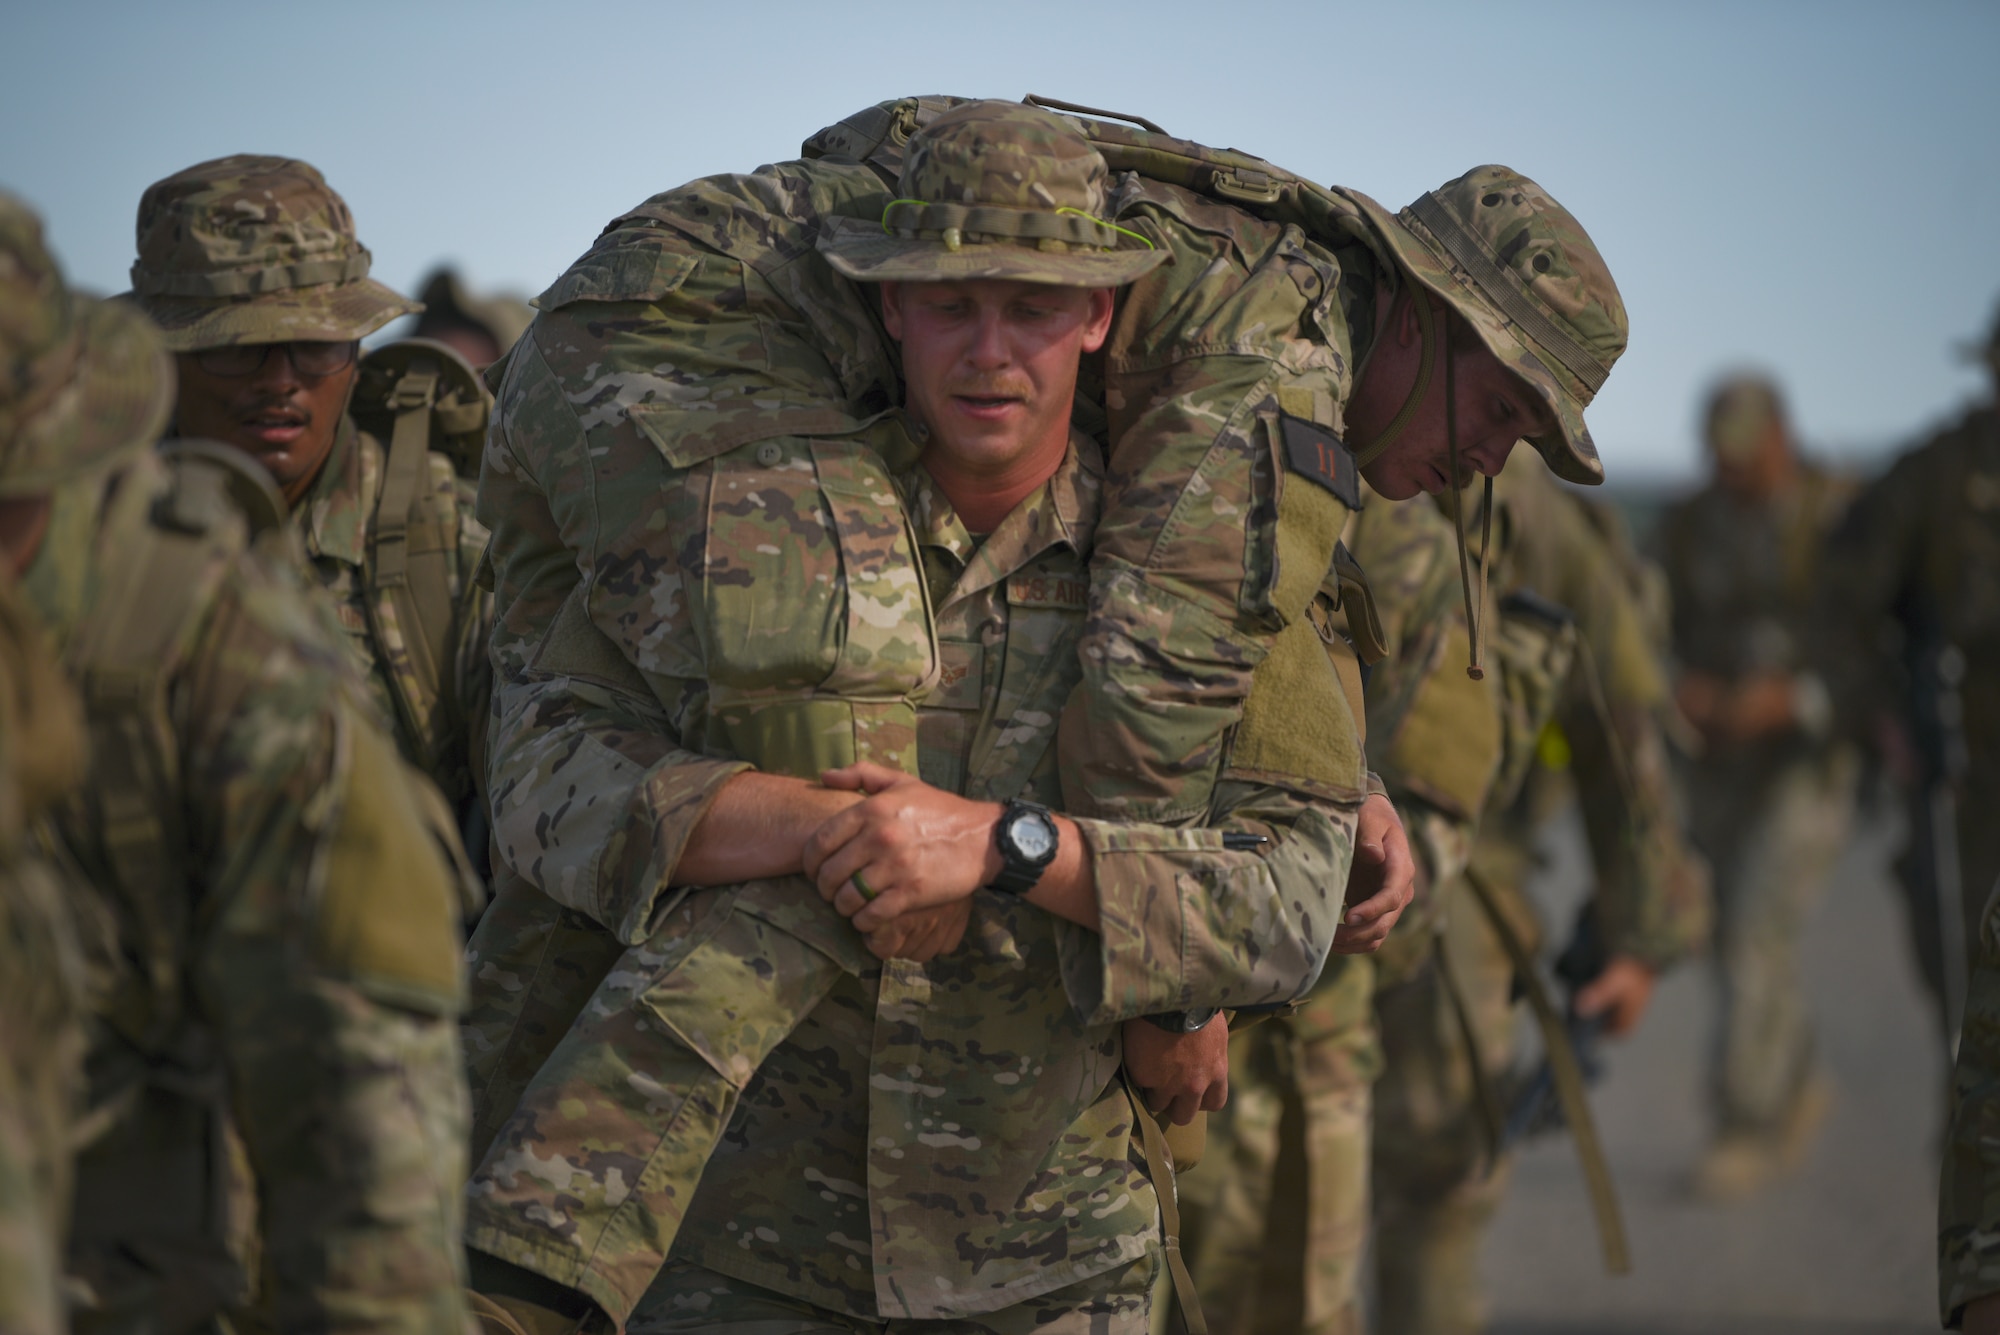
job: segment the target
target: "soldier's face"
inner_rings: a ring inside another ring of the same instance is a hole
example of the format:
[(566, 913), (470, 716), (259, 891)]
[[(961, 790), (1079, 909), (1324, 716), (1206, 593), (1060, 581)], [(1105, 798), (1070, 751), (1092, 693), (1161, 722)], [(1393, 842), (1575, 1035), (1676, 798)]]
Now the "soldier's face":
[(979, 280), (958, 282), (884, 283), (881, 293), (885, 326), (902, 347), (908, 407), (931, 432), (926, 448), (946, 455), (957, 473), (1006, 479), (1052, 454), (1048, 472), (1062, 461), (1081, 354), (1101, 348), (1108, 333), (1113, 307), (1112, 291), (1060, 287), (1005, 280)]
[(285, 345), (273, 345), (256, 369), (244, 375), (220, 375), (204, 369), (195, 353), (177, 354), (178, 388), (176, 423), (180, 436), (210, 439), (237, 447), (256, 458), (288, 500), (295, 505), (310, 488), (329, 455), (357, 371), (353, 362), (330, 374), (310, 375), (298, 371)]
[[(1448, 338), (1446, 311), (1434, 302), (1436, 330), (1432, 336), (1447, 345), (1439, 351), (1428, 391), (1407, 428), (1363, 472), (1372, 487), (1387, 498), (1401, 500), (1423, 492), (1435, 495), (1467, 481), (1472, 474), (1497, 475), (1518, 440), (1553, 429), (1552, 416), (1537, 394), (1466, 330)], [(1349, 443), (1358, 451), (1384, 432), (1402, 408), (1415, 384), (1421, 363), (1422, 329), (1408, 299), (1397, 299), (1378, 328), (1377, 342), (1347, 407)], [(1460, 477), (1452, 478), (1446, 422), (1445, 356), (1452, 358)]]

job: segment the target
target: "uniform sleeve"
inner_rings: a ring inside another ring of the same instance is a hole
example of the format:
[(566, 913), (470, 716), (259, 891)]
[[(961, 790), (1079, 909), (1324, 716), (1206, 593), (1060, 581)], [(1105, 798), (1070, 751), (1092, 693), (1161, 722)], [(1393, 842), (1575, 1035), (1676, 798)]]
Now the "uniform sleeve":
[[(1309, 991), (1327, 960), (1345, 891), (1360, 802), (1340, 803), (1279, 786), (1224, 779), (1216, 787), (1216, 816), (1201, 829), (1086, 819), (1077, 820), (1092, 862), (1099, 904), (1099, 933), (1061, 923), (1064, 977), (1072, 1003), (1086, 1023), (1101, 1024), (1147, 1014), (1207, 1007), (1254, 1007), (1286, 1004)], [(1227, 851), (1221, 838), (1226, 830), (1263, 835), (1271, 841), (1255, 851)]]
[(498, 689), (491, 774), (496, 846), (504, 863), (563, 906), (587, 915), (631, 945), (649, 935), (657, 907), (690, 837), (727, 779), (752, 767), (745, 763), (702, 756), (680, 747), (666, 717), (632, 697), (575, 677), (525, 677)]
[(1938, 1222), (1938, 1274), (1940, 1313), (1946, 1328), (1958, 1328), (1966, 1303), (2000, 1291), (2000, 956), (1994, 949), (1993, 921), (1989, 914), (1971, 976), (1954, 1078), (1955, 1098), (1941, 1174)]
[(267, 1314), (275, 1328), (384, 1332), (458, 1331), (466, 1328), (459, 1230), (468, 1110), (454, 1022), (459, 1003), (458, 889), (437, 840), (452, 838), (440, 796), (397, 758), (393, 743), (375, 727), (337, 653), (301, 605), (301, 591), (277, 569), (245, 560), (227, 586), (176, 689), (175, 714), (193, 807), (194, 860), (206, 867), (201, 939), (192, 969), (197, 998), (217, 1030), (233, 1113), (257, 1188)]

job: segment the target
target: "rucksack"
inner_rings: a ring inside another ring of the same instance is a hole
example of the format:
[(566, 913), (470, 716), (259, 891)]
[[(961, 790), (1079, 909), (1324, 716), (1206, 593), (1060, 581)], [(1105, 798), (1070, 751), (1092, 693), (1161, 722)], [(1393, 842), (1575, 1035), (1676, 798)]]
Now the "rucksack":
[[(418, 766), (436, 778), (448, 733), (461, 721), (483, 717), (483, 701), (459, 701), (451, 697), (458, 605), (451, 592), (451, 558), (459, 537), (431, 486), (427, 455), (435, 450), (449, 459), (458, 478), (476, 479), (492, 398), (478, 374), (453, 348), (428, 339), (405, 339), (370, 351), (361, 360), (348, 412), (360, 429), (384, 446), (384, 476), (367, 547), (368, 613), (371, 636), (378, 646), (392, 642), (391, 625), (400, 632), (409, 670), (387, 670), (403, 733), (419, 742)], [(467, 794), (446, 789), (455, 805)]]

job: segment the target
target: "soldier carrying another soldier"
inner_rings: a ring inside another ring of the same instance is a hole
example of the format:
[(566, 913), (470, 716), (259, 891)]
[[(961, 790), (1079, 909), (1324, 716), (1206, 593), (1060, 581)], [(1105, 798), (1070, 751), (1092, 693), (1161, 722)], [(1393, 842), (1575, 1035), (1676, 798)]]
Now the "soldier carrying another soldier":
[[(1114, 128), (1012, 105), (900, 102), (816, 135), (808, 161), (694, 183), (635, 209), (539, 301), (544, 312), (509, 359), (480, 499), (495, 529), (501, 727), (495, 769), (502, 887), (476, 942), (475, 1079), (495, 1136), (472, 1186), (470, 1241), (524, 1319), (581, 1311), (568, 1287), (645, 1330), (801, 1313), (837, 1329), (890, 1317), (974, 1317), (994, 1329), (1140, 1325), (1164, 1192), (1130, 1165), (1132, 1110), (1114, 1077), (1121, 1057), (1141, 1074), (1144, 1015), (1221, 1038), (1213, 1007), (1283, 1003), (1308, 984), (1326, 950), (1372, 948), (1407, 897), (1407, 853), (1361, 762), (1356, 639), (1372, 644), (1364, 581), (1334, 548), (1358, 494), (1340, 431), (1362, 436), (1371, 481), (1401, 496), (1500, 461), (1527, 434), (1580, 477), (1596, 471), (1579, 413), (1623, 343), (1623, 309), (1581, 229), (1527, 180), (1503, 168), (1477, 168), (1404, 214), (1238, 163), (1324, 224), (1321, 240), (1185, 185), (1105, 170)], [(802, 870), (867, 937), (832, 931)], [(1377, 854), (1342, 915), (1350, 848)], [(590, 1003), (551, 1004), (576, 978), (605, 980)], [(1458, 315), (1432, 293), (1488, 292)]]

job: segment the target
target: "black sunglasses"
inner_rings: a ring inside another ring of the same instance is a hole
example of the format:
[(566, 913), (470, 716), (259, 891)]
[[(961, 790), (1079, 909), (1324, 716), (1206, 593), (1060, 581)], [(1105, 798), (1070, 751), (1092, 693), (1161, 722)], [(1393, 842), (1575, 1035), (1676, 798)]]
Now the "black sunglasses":
[(273, 349), (284, 349), (294, 370), (301, 376), (317, 378), (333, 374), (353, 364), (356, 358), (358, 345), (355, 341), (291, 341), (286, 342), (232, 345), (202, 349), (192, 354), (197, 365), (207, 374), (233, 378), (249, 376), (263, 367)]

